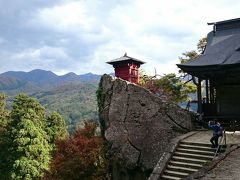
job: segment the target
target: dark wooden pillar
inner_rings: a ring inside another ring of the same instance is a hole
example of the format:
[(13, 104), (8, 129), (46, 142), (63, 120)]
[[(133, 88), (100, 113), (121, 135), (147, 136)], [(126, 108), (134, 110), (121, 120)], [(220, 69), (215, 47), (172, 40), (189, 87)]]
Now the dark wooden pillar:
[(214, 90), (212, 82), (210, 80), (210, 103), (213, 104), (214, 104)]
[(206, 85), (206, 102), (208, 105), (209, 101), (209, 80), (207, 80), (205, 81)]
[(197, 92), (198, 104), (198, 108), (197, 112), (201, 114), (202, 112), (202, 99), (201, 84), (201, 79), (198, 79), (197, 88)]

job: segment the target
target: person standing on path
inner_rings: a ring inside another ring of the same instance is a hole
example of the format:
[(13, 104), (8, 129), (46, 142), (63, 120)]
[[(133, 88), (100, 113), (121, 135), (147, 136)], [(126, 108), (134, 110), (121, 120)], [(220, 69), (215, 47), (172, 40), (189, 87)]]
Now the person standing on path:
[(212, 148), (217, 148), (218, 146), (218, 139), (221, 135), (220, 133), (219, 135), (220, 127), (220, 123), (216, 122), (216, 120), (212, 120), (214, 121), (209, 121), (208, 126), (210, 128), (213, 130), (213, 135), (211, 139), (210, 138), (211, 145), (212, 143)]

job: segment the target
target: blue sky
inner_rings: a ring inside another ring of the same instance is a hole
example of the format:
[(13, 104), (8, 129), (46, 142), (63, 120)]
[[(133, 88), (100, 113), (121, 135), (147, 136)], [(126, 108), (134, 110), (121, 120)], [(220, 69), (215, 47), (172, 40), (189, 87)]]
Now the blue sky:
[(11, 70), (29, 71), (33, 69), (41, 69), (50, 70), (58, 74), (64, 74), (68, 72), (73, 72), (80, 74), (90, 72), (98, 74), (109, 73), (113, 71), (112, 67), (105, 62), (121, 56), (126, 52), (131, 56), (147, 62), (142, 68), (149, 74), (154, 73), (154, 68), (156, 68), (158, 74), (177, 72), (176, 64), (181, 53), (190, 50), (195, 49), (197, 43), (200, 38), (206, 36), (208, 32), (212, 30), (212, 26), (207, 26), (207, 22), (213, 22), (235, 18), (239, 18), (240, 1), (232, 0), (186, 0), (182, 1), (178, 0), (132, 0), (130, 1), (124, 0), (14, 0), (0, 0), (0, 73)]

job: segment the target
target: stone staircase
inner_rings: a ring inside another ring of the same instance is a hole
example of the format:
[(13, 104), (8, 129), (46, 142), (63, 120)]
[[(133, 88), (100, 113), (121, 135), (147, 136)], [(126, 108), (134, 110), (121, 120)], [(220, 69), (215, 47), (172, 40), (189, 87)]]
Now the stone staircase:
[[(200, 169), (207, 163), (213, 159), (216, 149), (211, 148), (210, 144), (199, 143), (193, 142), (180, 142), (180, 143), (176, 149), (172, 157), (168, 163), (162, 175), (161, 179), (168, 180), (179, 180), (199, 170)], [(224, 151), (224, 148), (222, 148), (222, 151)]]

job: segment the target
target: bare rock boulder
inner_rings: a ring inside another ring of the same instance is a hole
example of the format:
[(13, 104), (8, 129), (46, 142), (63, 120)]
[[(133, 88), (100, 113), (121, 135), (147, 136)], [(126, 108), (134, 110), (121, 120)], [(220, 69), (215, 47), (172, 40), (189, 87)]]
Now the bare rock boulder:
[(157, 96), (146, 89), (139, 86), (117, 78), (114, 78), (108, 75), (103, 75), (99, 84), (98, 97), (99, 112), (102, 134), (109, 143), (110, 145), (110, 153), (113, 160), (113, 179), (146, 179), (165, 150), (168, 148), (170, 140), (178, 136), (191, 130), (192, 128), (191, 114), (181, 108), (177, 105), (171, 103), (165, 102)]

